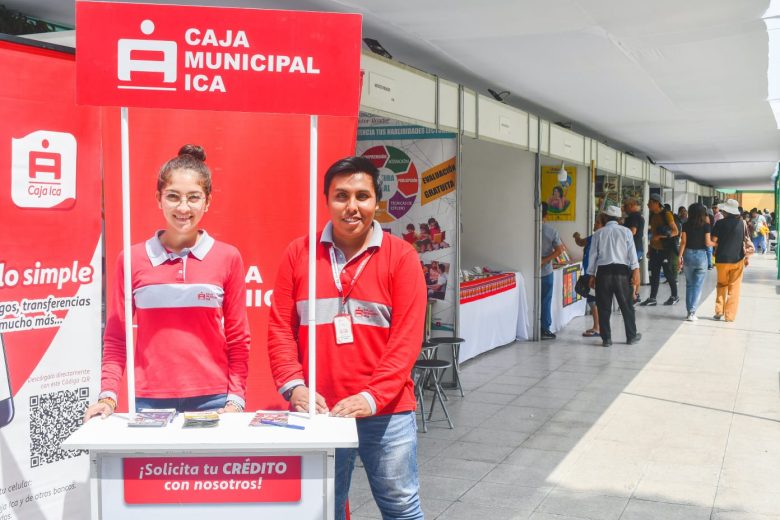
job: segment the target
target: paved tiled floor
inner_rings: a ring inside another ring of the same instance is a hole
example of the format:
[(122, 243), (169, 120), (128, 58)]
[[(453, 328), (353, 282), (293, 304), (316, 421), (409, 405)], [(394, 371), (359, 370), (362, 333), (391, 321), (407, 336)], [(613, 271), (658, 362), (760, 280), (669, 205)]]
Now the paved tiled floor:
[[(451, 430), (439, 422), (418, 437), (421, 495), (426, 518), (479, 520), (652, 519), (780, 520), (780, 296), (773, 257), (756, 258), (746, 273), (739, 313), (734, 323), (712, 321), (714, 270), (708, 278), (698, 323), (683, 322), (684, 302), (672, 307), (641, 308), (637, 321), (644, 340), (636, 346), (621, 345), (622, 325), (619, 314), (613, 323), (615, 345), (608, 350), (597, 346), (597, 340), (579, 337), (591, 318), (577, 318), (554, 342), (513, 344), (488, 353), (462, 366), (466, 398), (452, 397), (448, 405), (457, 428)], [(361, 469), (357, 469), (350, 498), (353, 519), (380, 518)], [(662, 286), (659, 299), (668, 297), (668, 286)]]

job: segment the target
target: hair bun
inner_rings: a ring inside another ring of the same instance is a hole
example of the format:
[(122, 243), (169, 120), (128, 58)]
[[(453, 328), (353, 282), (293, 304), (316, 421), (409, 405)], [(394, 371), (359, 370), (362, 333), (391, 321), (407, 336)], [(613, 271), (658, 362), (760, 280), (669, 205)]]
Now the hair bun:
[(179, 157), (189, 155), (200, 161), (205, 162), (206, 158), (206, 155), (204, 150), (201, 146), (192, 144), (186, 144), (179, 149), (178, 155)]

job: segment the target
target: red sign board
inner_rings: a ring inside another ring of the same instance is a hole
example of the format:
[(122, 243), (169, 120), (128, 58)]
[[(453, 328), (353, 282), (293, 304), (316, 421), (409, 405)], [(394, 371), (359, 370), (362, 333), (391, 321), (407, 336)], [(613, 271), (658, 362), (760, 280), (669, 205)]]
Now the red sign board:
[(91, 105), (331, 115), (356, 117), (359, 109), (360, 76), (361, 15), (351, 14), (303, 12), (233, 8), (78, 1), (76, 5), (77, 31), (77, 103)]
[(301, 456), (250, 456), (246, 457), (181, 457), (123, 458), (124, 497), (127, 504), (241, 503), (270, 502), (298, 502), (301, 498)]

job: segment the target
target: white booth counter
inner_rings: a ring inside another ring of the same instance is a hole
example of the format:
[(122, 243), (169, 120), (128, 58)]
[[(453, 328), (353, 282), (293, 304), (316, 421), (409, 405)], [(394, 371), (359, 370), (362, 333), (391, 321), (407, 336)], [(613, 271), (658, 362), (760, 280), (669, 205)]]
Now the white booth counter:
[(459, 362), (463, 362), (491, 349), (511, 343), (517, 339), (526, 341), (529, 337), (528, 308), (523, 276), (520, 272), (504, 273), (467, 282), (461, 282), (460, 289), (459, 335), (465, 340), (459, 347)]
[(320, 416), (290, 415), (289, 423), (306, 429), (296, 429), (269, 425), (250, 428), (252, 413), (222, 414), (218, 426), (209, 428), (182, 428), (184, 415), (180, 414), (166, 427), (128, 427), (126, 414), (115, 414), (106, 419), (92, 418), (61, 445), (65, 449), (84, 449), (90, 451), (91, 518), (111, 520), (165, 518), (203, 520), (223, 517), (242, 518), (291, 518), (308, 520), (333, 518), (335, 448), (357, 447), (358, 440), (355, 420)]
[(577, 294), (574, 290), (577, 280), (583, 273), (581, 261), (554, 268), (554, 280), (552, 304), (552, 332), (557, 332), (565, 328), (568, 323), (574, 318), (580, 316), (584, 316), (586, 308), (586, 300)]

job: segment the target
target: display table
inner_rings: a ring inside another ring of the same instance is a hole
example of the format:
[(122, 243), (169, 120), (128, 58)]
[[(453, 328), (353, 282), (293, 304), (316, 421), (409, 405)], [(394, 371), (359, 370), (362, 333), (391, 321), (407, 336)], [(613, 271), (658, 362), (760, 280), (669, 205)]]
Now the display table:
[(306, 427), (302, 430), (274, 426), (248, 427), (253, 414), (222, 414), (219, 426), (211, 428), (182, 428), (183, 417), (180, 413), (170, 425), (160, 428), (129, 428), (126, 414), (115, 414), (106, 419), (93, 418), (62, 443), (63, 449), (85, 449), (90, 451), (91, 518), (110, 520), (165, 518), (170, 519), (211, 520), (217, 518), (258, 518), (333, 519), (335, 448), (358, 447), (355, 420), (320, 416), (310, 419), (306, 416), (290, 415), (289, 423)]
[(459, 363), (492, 349), (510, 343), (518, 339), (528, 339), (528, 308), (525, 296), (524, 279), (520, 273), (503, 273), (497, 275), (461, 283), (460, 288), (459, 335), (466, 340), (460, 345)]
[(586, 305), (586, 301), (574, 291), (577, 279), (582, 275), (582, 265), (580, 261), (563, 266), (554, 268), (554, 280), (552, 304), (552, 332), (557, 332), (563, 329), (573, 318), (585, 315)]

